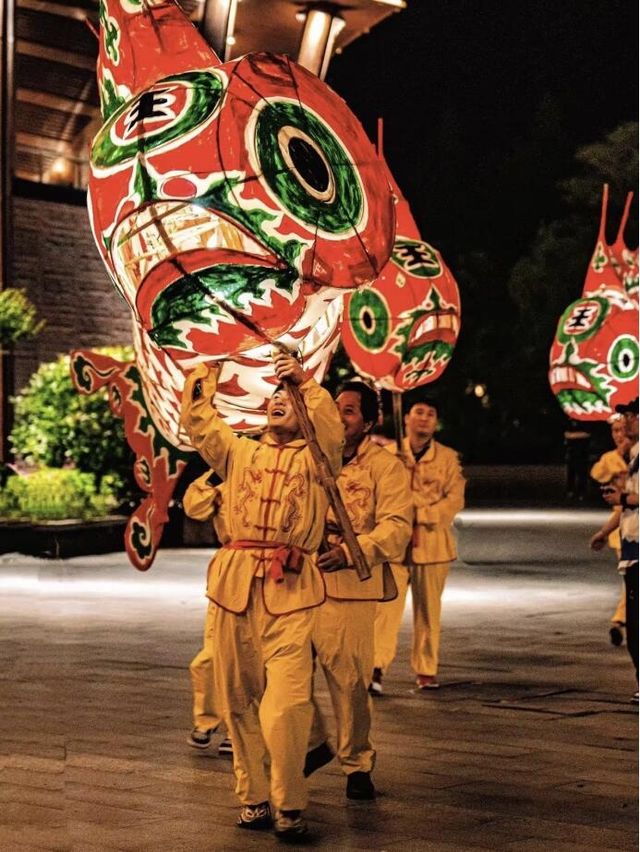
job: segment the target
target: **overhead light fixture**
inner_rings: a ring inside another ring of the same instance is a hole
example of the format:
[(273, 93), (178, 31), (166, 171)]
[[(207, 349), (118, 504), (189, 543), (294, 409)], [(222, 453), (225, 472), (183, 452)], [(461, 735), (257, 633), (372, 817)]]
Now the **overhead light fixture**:
[(405, 0), (373, 0), (380, 5), (385, 5), (393, 7), (399, 9), (406, 9), (406, 4)]
[(237, 42), (234, 35), (238, 0), (206, 0), (202, 17), (202, 34), (224, 62), (230, 58), (230, 48)]
[(345, 22), (332, 7), (324, 5), (316, 7), (310, 7), (306, 13), (297, 13), (304, 15), (304, 25), (297, 62), (322, 79), (325, 77), (334, 49), (336, 39), (345, 26)]

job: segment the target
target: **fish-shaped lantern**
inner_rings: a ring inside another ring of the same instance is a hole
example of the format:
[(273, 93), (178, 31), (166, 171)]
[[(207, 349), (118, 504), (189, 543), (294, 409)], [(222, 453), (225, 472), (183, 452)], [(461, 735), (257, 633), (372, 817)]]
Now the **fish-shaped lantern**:
[(423, 240), (409, 207), (385, 162), (385, 167), (397, 199), (396, 213), (397, 227), (391, 258), (373, 284), (345, 295), (342, 340), (346, 351), (358, 371), (389, 391), (402, 392), (436, 380), (441, 376), (450, 360), (460, 331), (461, 319), (460, 297), (456, 282), (438, 250)]
[(598, 237), (586, 276), (581, 298), (569, 305), (560, 318), (550, 353), (549, 381), (553, 392), (565, 413), (573, 419), (585, 421), (607, 420), (615, 411), (616, 405), (629, 402), (636, 397), (639, 365), (638, 323), (638, 252), (629, 250), (624, 242), (624, 230), (627, 222), (633, 194), (628, 194), (620, 226), (614, 244), (608, 245), (606, 237), (606, 225), (608, 201), (608, 186), (604, 185), (601, 215)]
[(391, 254), (395, 222), (392, 191), (374, 149), (345, 102), (316, 77), (284, 56), (256, 53), (223, 64), (173, 0), (102, 0), (98, 79), (104, 124), (92, 143), (88, 203), (93, 234), (115, 288), (132, 311), (136, 364), (124, 365), (89, 352), (76, 352), (71, 365), (77, 387), (85, 393), (108, 386), (114, 410), (124, 417), (127, 439), (136, 452), (136, 480), (149, 495), (130, 519), (124, 541), (133, 564), (144, 569), (151, 565), (167, 515), (167, 505), (191, 448), (179, 425), (179, 405), (185, 374), (199, 363), (223, 360), (217, 403), (221, 414), (236, 431), (257, 432), (265, 425), (266, 402), (277, 383), (270, 363), (273, 343), (298, 348), (306, 374), (321, 379), (337, 343), (341, 294), (374, 281)]

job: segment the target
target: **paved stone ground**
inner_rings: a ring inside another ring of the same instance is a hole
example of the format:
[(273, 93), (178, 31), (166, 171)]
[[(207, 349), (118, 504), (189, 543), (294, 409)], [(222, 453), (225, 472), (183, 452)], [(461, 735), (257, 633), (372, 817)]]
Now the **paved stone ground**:
[[(600, 563), (458, 564), (452, 572), (444, 601), (442, 689), (425, 695), (414, 693), (408, 664), (409, 610), (405, 614), (399, 657), (385, 682), (385, 696), (376, 700), (374, 733), (379, 752), (375, 780), (381, 794), (375, 803), (349, 803), (344, 797), (344, 780), (333, 763), (311, 778), (309, 816), (314, 848), (333, 850), (632, 850), (637, 840), (636, 755), (637, 713), (629, 701), (635, 685), (627, 652), (608, 645), (608, 621), (618, 589), (615, 571), (604, 556)], [(0, 556), (0, 733), (1, 739), (0, 850), (252, 850), (279, 846), (271, 835), (241, 833), (233, 827), (237, 809), (229, 760), (190, 749), (184, 741), (190, 726), (190, 693), (187, 664), (198, 648), (204, 612), (203, 583), (208, 556), (203, 550), (163, 551), (148, 575), (136, 574), (119, 554), (50, 563), (16, 555)]]

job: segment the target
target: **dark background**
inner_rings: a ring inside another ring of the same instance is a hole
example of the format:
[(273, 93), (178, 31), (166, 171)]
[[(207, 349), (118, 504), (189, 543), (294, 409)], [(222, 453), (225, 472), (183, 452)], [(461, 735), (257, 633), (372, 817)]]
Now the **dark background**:
[[(448, 0), (438, 3), (414, 0), (407, 7), (334, 58), (327, 82), (345, 98), (373, 140), (378, 116), (384, 117), (384, 154), (424, 236), (440, 250), (459, 283), (462, 301), (462, 330), (452, 363), (434, 388), (441, 402), (445, 441), (460, 449), (466, 462), (560, 462), (567, 420), (550, 392), (546, 375), (549, 349), (560, 312), (580, 294), (598, 229), (602, 182), (611, 183), (609, 234), (613, 240), (626, 192), (637, 185), (637, 7), (621, 0), (519, 0), (515, 2)], [(593, 425), (592, 454), (610, 448), (606, 423)], [(626, 237), (631, 248), (637, 244), (637, 206), (635, 201)], [(470, 392), (477, 382), (487, 386), (484, 404)]]

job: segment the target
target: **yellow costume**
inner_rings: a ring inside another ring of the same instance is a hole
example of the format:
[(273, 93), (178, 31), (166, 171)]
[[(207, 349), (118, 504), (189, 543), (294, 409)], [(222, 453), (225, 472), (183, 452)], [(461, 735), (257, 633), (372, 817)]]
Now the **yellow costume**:
[[(215, 604), (209, 601), (205, 622), (202, 648), (189, 665), (193, 699), (193, 722), (195, 730), (204, 731), (217, 729), (220, 723), (220, 714), (215, 710), (212, 658), (212, 615)], [(212, 472), (207, 471), (188, 486), (183, 498), (183, 507), (186, 515), (194, 520), (205, 521), (213, 517), (213, 524), (217, 537), (221, 544), (229, 543), (230, 539), (227, 529), (226, 516), (227, 507), (223, 496), (224, 486), (210, 484)]]
[[(303, 771), (312, 717), (311, 696), (312, 676), (311, 645), (312, 609), (325, 600), (325, 585), (314, 558), (322, 536), (328, 502), (323, 487), (319, 484), (309, 449), (301, 438), (280, 445), (267, 433), (260, 442), (235, 435), (213, 407), (218, 371), (198, 369), (186, 381), (181, 420), (195, 448), (226, 483), (228, 499), (227, 523), (231, 541), (215, 555), (209, 567), (207, 595), (216, 605), (212, 617), (213, 665), (216, 695), (234, 746), (236, 790), (243, 804), (255, 804), (269, 799), (278, 810), (302, 810), (308, 803)], [(340, 469), (344, 430), (331, 396), (311, 379), (299, 387), (320, 443), (336, 476)], [(202, 393), (196, 401), (191, 398), (196, 377), (201, 379)]]
[[(400, 461), (365, 437), (351, 460), (344, 465), (337, 481), (346, 509), (372, 574), (370, 580), (360, 581), (351, 567), (324, 574), (328, 600), (314, 612), (312, 642), (327, 681), (337, 725), (337, 754), (344, 772), (371, 772), (376, 753), (370, 743), (371, 705), (368, 689), (373, 663), (375, 603), (395, 594), (389, 568), (383, 569), (383, 563), (402, 558), (411, 537), (413, 507), (408, 477)], [(310, 750), (327, 741), (326, 727), (316, 702)], [(330, 509), (327, 516), (328, 543), (334, 545), (342, 540), (334, 532), (336, 519)], [(341, 543), (349, 563), (350, 559), (346, 546)]]
[[(600, 484), (609, 483), (617, 474), (627, 474), (628, 466), (624, 459), (616, 449), (604, 453), (593, 465), (589, 475)], [(612, 623), (626, 624), (626, 597), (623, 583), (622, 592), (615, 611), (611, 619)], [(621, 547), (620, 531), (618, 527), (611, 532), (608, 537), (608, 546), (615, 551), (619, 560)], [(610, 520), (617, 516), (618, 523), (623, 509), (617, 506), (613, 508)]]
[[(403, 440), (403, 457), (410, 476), (412, 493), (416, 512), (411, 554), (411, 582), (413, 606), (413, 643), (411, 663), (416, 674), (435, 675), (438, 667), (441, 613), (441, 600), (450, 564), (456, 557), (456, 546), (452, 526), (456, 515), (464, 506), (464, 494), (465, 482), (456, 452), (434, 440), (419, 461), (415, 460), (408, 437)], [(394, 569), (399, 591), (398, 599), (391, 610), (386, 610), (387, 604), (377, 606), (375, 631), (376, 635), (375, 666), (383, 670), (391, 663), (395, 651), (409, 575), (409, 567), (399, 566)], [(392, 444), (389, 449), (395, 451)]]

